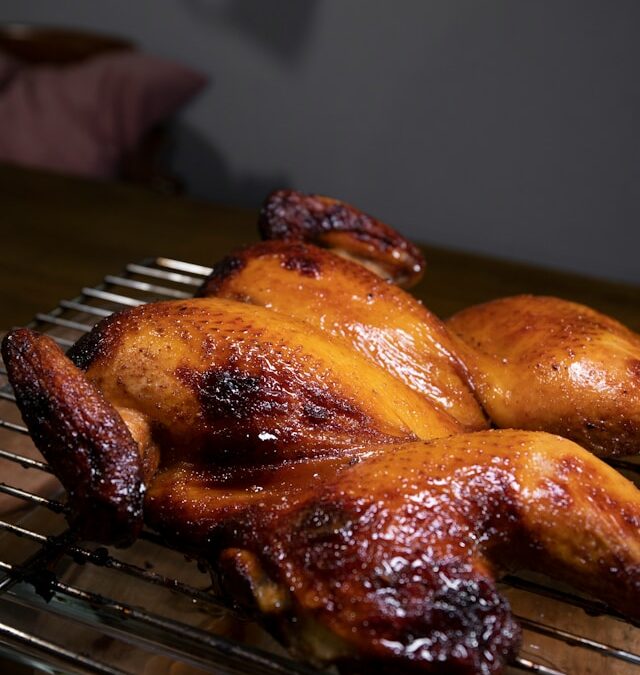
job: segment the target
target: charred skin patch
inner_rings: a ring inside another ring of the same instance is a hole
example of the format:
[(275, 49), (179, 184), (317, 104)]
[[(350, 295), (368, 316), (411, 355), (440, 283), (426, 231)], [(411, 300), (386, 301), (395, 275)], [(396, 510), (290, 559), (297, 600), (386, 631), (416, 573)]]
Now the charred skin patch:
[(310, 255), (289, 255), (282, 260), (282, 267), (288, 270), (297, 272), (304, 276), (315, 278), (319, 278), (321, 274), (320, 262), (317, 258)]
[[(394, 538), (372, 536), (385, 532), (389, 513), (383, 508), (377, 510), (365, 497), (356, 503), (332, 493), (309, 500), (271, 526), (267, 549), (272, 548), (270, 558), (281, 554), (294, 574), (303, 570), (307, 583), (295, 593), (306, 609), (330, 624), (333, 631), (350, 642), (376, 643), (375, 657), (377, 666), (446, 663), (452, 672), (498, 672), (506, 660), (516, 655), (520, 642), (520, 629), (511, 614), (509, 603), (500, 595), (493, 580), (477, 568), (465, 554), (441, 556), (431, 564), (424, 559), (425, 552), (436, 542), (418, 537), (411, 542), (400, 533)], [(372, 650), (361, 649), (365, 661)]]
[(284, 451), (294, 456), (303, 456), (310, 451), (315, 455), (344, 446), (352, 446), (354, 437), (387, 440), (385, 435), (377, 431), (371, 418), (357, 405), (314, 383), (287, 373), (248, 372), (232, 363), (201, 371), (182, 366), (175, 371), (176, 378), (195, 393), (200, 406), (206, 453), (208, 448), (233, 454), (239, 451), (245, 456), (266, 461), (275, 453)]
[(226, 369), (212, 369), (202, 372), (180, 367), (175, 373), (177, 378), (196, 392), (204, 414), (208, 420), (215, 421), (228, 418), (242, 420), (254, 415), (279, 412), (283, 413), (288, 411), (288, 402), (282, 391), (275, 387), (264, 377), (249, 375), (236, 368), (230, 367)]

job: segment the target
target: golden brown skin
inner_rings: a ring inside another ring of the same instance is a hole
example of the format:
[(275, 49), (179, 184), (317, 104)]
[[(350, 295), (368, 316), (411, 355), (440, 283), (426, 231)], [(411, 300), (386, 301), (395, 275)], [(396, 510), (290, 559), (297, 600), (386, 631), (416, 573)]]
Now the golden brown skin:
[[(316, 662), (355, 662), (367, 672), (497, 673), (517, 651), (520, 632), (495, 584), (502, 570), (529, 566), (593, 593), (631, 617), (640, 617), (640, 497), (634, 485), (580, 447), (558, 437), (536, 432), (499, 431), (458, 434), (459, 425), (421, 396), (350, 349), (309, 326), (262, 307), (214, 298), (149, 304), (106, 319), (69, 352), (79, 371), (48, 340), (28, 331), (14, 331), (4, 343), (8, 369), (26, 423), (73, 495), (96, 467), (101, 473), (91, 491), (117, 514), (126, 514), (135, 500), (108, 472), (126, 476), (134, 487), (146, 476), (145, 521), (187, 552), (209, 561), (233, 599), (258, 617), (302, 655)], [(86, 498), (71, 503), (83, 513), (88, 538), (93, 506)], [(74, 474), (73, 460), (84, 461), (89, 447), (90, 466)], [(131, 513), (131, 534), (140, 524), (136, 513)]]
[(215, 265), (212, 273), (199, 291), (199, 295), (223, 297), (261, 306), (305, 322), (328, 334), (397, 378), (452, 416), (469, 431), (487, 428), (486, 419), (469, 385), (466, 371), (456, 354), (454, 345), (443, 323), (418, 301), (400, 288), (381, 279), (363, 266), (312, 245), (296, 242), (271, 241), (248, 247), (237, 252)]
[(270, 194), (265, 201), (261, 210), (258, 224), (263, 239), (308, 242), (328, 247), (347, 258), (356, 260), (382, 277), (405, 287), (410, 287), (419, 281), (424, 271), (425, 261), (419, 249), (388, 225), (368, 215), (351, 205), (333, 198), (317, 195), (306, 195), (297, 191), (281, 189)]
[(147, 521), (195, 552), (205, 551), (237, 603), (254, 610), (301, 653), (321, 661), (359, 661), (370, 672), (497, 673), (518, 648), (519, 632), (506, 601), (496, 589), (496, 576), (507, 570), (529, 568), (566, 581), (601, 598), (629, 616), (640, 618), (640, 494), (635, 486), (591, 454), (570, 441), (544, 433), (503, 430), (459, 435), (427, 442), (374, 446), (351, 457), (322, 458), (264, 467), (216, 468), (199, 463), (179, 461), (163, 470), (151, 486), (146, 505)]
[(460, 338), (458, 351), (468, 367), (476, 393), (490, 418), (499, 427), (545, 430), (574, 440), (600, 456), (636, 454), (640, 451), (640, 337), (613, 319), (582, 305), (555, 298), (524, 295), (494, 301), (467, 309), (453, 316), (447, 324), (451, 332)]
[(203, 455), (217, 462), (266, 461), (335, 452), (345, 448), (412, 437), (427, 439), (459, 432), (462, 428), (453, 418), (434, 407), (429, 401), (354, 352), (304, 324), (261, 307), (215, 298), (156, 303), (136, 308), (103, 321), (69, 351), (69, 357), (85, 370), (87, 377), (115, 407), (137, 410), (152, 424), (156, 441), (180, 454)]

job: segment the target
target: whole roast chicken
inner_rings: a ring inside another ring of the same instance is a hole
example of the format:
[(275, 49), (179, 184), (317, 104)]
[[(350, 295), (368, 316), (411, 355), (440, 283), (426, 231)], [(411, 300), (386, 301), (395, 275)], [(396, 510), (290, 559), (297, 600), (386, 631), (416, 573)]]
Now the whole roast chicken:
[[(503, 337), (506, 312), (494, 328), (471, 315), (453, 318), (448, 327), (392, 282), (411, 283), (423, 270), (420, 253), (386, 225), (338, 201), (280, 190), (268, 199), (259, 224), (268, 242), (240, 251), (216, 266), (196, 299), (149, 304), (106, 318), (64, 355), (51, 339), (24, 328), (9, 333), (1, 348), (22, 415), (36, 443), (69, 493), (73, 525), (89, 540), (126, 545), (135, 539), (144, 521), (173, 544), (209, 563), (229, 600), (255, 616), (298, 655), (318, 665), (331, 663), (365, 672), (497, 673), (517, 654), (521, 632), (495, 582), (505, 571), (524, 568), (542, 571), (595, 595), (627, 616), (640, 619), (640, 494), (634, 485), (587, 450), (544, 429), (576, 438), (601, 455), (636, 450), (635, 394), (620, 405), (620, 389), (593, 387), (593, 378), (572, 376), (571, 352), (584, 364), (600, 359), (602, 376), (624, 380), (623, 361), (637, 355), (637, 337), (603, 320), (597, 349), (578, 348), (574, 330), (550, 330), (545, 349), (543, 320), (537, 327), (536, 347)], [(540, 411), (521, 401), (543, 395), (549, 379), (535, 380), (524, 366), (519, 381), (516, 354), (543, 364), (550, 360), (559, 366), (556, 390), (581, 402), (574, 412), (560, 398), (555, 423), (552, 400)], [(592, 418), (602, 422), (597, 434), (579, 434)], [(523, 427), (539, 431), (488, 429), (489, 425)], [(638, 390), (630, 377), (627, 391)]]

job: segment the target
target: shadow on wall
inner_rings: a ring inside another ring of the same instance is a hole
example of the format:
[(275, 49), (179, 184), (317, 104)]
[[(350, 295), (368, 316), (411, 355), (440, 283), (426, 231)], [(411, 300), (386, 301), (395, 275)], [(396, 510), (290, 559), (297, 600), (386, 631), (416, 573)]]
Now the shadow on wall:
[(275, 189), (291, 185), (287, 174), (277, 173), (270, 175), (243, 174), (237, 175), (233, 173), (224, 157), (210, 142), (207, 137), (185, 124), (177, 124), (171, 128), (171, 146), (168, 150), (166, 162), (178, 176), (188, 176), (186, 191), (189, 196), (243, 206), (256, 207), (260, 205), (268, 193)]
[(258, 44), (271, 54), (290, 65), (294, 63), (303, 49), (313, 24), (313, 18), (318, 5), (318, 0), (280, 0), (268, 2), (264, 0), (187, 0), (184, 6), (201, 20), (214, 24), (226, 23), (242, 34)]

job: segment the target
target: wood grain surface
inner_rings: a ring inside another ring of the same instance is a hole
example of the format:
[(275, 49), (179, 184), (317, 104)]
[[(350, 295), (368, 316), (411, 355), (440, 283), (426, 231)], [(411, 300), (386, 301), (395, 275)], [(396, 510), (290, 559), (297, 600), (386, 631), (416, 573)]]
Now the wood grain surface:
[[(163, 255), (209, 265), (234, 248), (257, 240), (256, 211), (160, 195), (122, 184), (98, 182), (0, 165), (0, 328), (26, 323), (38, 311), (44, 311), (56, 305), (59, 299), (75, 296), (82, 285), (94, 285), (105, 275), (147, 256)], [(640, 330), (640, 287), (604, 281), (426, 245), (423, 249), (428, 263), (424, 280), (413, 291), (435, 313), (446, 316), (468, 305), (498, 297), (520, 293), (550, 294), (586, 303), (619, 319), (636, 330)], [(424, 229), (428, 238), (428, 222)]]

